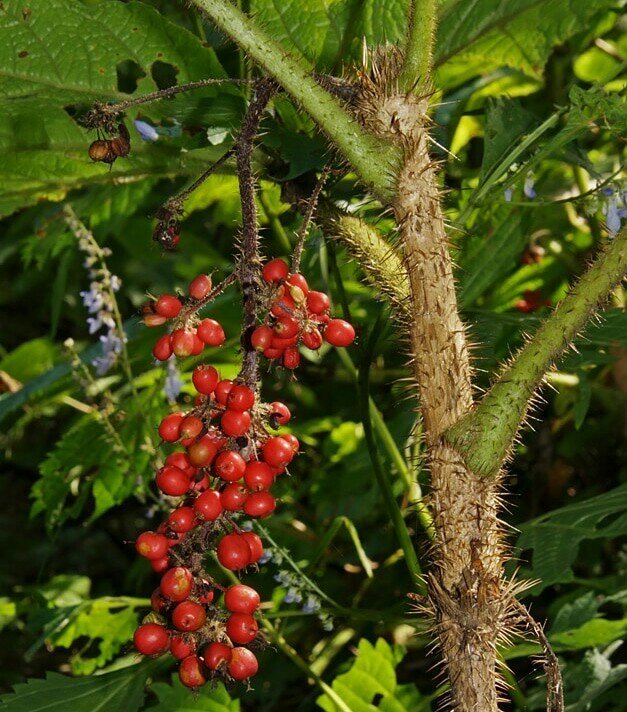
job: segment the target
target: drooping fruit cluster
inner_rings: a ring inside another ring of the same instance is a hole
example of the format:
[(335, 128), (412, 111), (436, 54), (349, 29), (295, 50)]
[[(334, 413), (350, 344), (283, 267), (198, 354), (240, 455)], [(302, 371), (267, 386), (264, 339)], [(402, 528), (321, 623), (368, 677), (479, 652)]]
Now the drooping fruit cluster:
[(152, 353), (157, 360), (166, 361), (173, 355), (181, 358), (199, 355), (206, 346), (219, 347), (225, 342), (225, 334), (223, 328), (215, 319), (199, 319), (196, 312), (206, 298), (211, 294), (212, 286), (211, 278), (206, 275), (199, 275), (190, 284), (188, 288), (189, 297), (185, 303), (177, 296), (170, 294), (164, 294), (144, 308), (144, 324), (151, 327), (161, 326), (170, 320), (172, 324), (170, 332), (159, 338), (154, 345)]
[(264, 323), (256, 328), (251, 337), (252, 346), (270, 360), (279, 360), (284, 367), (294, 369), (298, 367), (301, 359), (298, 347), (300, 343), (311, 350), (318, 350), (325, 341), (333, 346), (340, 347), (350, 346), (355, 338), (355, 331), (351, 324), (342, 319), (330, 318), (330, 300), (325, 293), (309, 289), (307, 281), (303, 275), (298, 273), (291, 274), (287, 263), (279, 258), (268, 261), (264, 266), (262, 272), (262, 279), (267, 288), (265, 297), (266, 311)]
[[(135, 540), (136, 550), (162, 578), (151, 596), (152, 610), (133, 635), (135, 646), (144, 655), (157, 656), (169, 651), (179, 662), (179, 678), (184, 685), (195, 689), (211, 679), (246, 681), (258, 671), (255, 650), (263, 646), (255, 614), (261, 602), (258, 593), (248, 585), (236, 584), (226, 588), (207, 571), (211, 552), (223, 568), (239, 574), (256, 566), (264, 553), (262, 540), (255, 532), (244, 530), (237, 521), (268, 517), (277, 504), (270, 490), (277, 478), (283, 475), (300, 448), (296, 436), (275, 432), (290, 421), (292, 413), (283, 402), (266, 403), (260, 400), (255, 351), (260, 349), (256, 336), (264, 329), (271, 331), (271, 340), (262, 350), (269, 358), (280, 358), (285, 366), (295, 368), (298, 343), (317, 349), (324, 339), (337, 346), (348, 346), (356, 336), (350, 323), (329, 317), (329, 300), (323, 293), (310, 291), (302, 274), (290, 275), (282, 259), (266, 263), (262, 277), (267, 286), (266, 303), (269, 308), (264, 325), (254, 330), (250, 343), (244, 339), (245, 361), (236, 380), (222, 379), (216, 368), (207, 364), (196, 366), (191, 377), (197, 393), (192, 410), (165, 415), (158, 429), (163, 444), (174, 447), (155, 474), (156, 485), (162, 494), (174, 501), (174, 508), (155, 531), (145, 531)], [(220, 323), (211, 319), (200, 320), (196, 312), (214, 297), (210, 278), (201, 274), (189, 284), (187, 300), (164, 293), (145, 309), (144, 322), (150, 327), (172, 322), (171, 332), (157, 340), (152, 353), (158, 360), (200, 353), (205, 345), (218, 346), (226, 340)]]

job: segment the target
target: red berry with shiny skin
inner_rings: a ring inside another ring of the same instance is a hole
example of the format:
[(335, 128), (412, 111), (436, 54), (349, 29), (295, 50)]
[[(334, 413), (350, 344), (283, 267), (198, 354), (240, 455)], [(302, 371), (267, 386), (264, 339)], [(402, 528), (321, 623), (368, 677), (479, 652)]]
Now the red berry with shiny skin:
[(283, 366), (288, 369), (293, 370), (297, 368), (300, 364), (301, 358), (300, 354), (298, 350), (295, 346), (291, 346), (286, 348), (283, 354), (282, 361)]
[(212, 347), (216, 347), (221, 346), (224, 342), (226, 337), (222, 326), (216, 321), (212, 319), (205, 319), (200, 322), (197, 329), (197, 333), (200, 339), (206, 344)]
[(280, 258), (276, 258), (271, 260), (264, 265), (262, 272), (262, 277), (265, 282), (270, 283), (279, 283), (285, 280), (288, 276), (289, 272), (289, 268), (286, 262)]
[(192, 655), (182, 659), (178, 672), (181, 683), (187, 687), (194, 689), (202, 686), (207, 682), (204, 672), (202, 662), (197, 656)]
[(323, 338), (320, 332), (317, 328), (314, 327), (303, 333), (302, 337), (302, 341), (304, 345), (308, 348), (312, 350), (317, 350), (321, 347), (323, 342)]
[(241, 681), (248, 679), (256, 674), (258, 670), (258, 662), (253, 652), (246, 648), (242, 647), (235, 647), (232, 651), (231, 659), (226, 667), (229, 674), (234, 680)]
[(266, 325), (261, 325), (254, 330), (251, 336), (251, 344), (255, 350), (262, 352), (270, 346), (274, 335), (272, 329)]
[(192, 601), (185, 600), (177, 605), (172, 612), (172, 622), (177, 629), (186, 632), (191, 632), (200, 629), (204, 624), (206, 620), (206, 613), (204, 608), (199, 604)]
[(194, 350), (195, 346), (195, 335), (193, 332), (186, 329), (180, 328), (171, 333), (171, 345), (173, 353), (177, 356), (182, 358), (190, 356)]
[(276, 507), (276, 502), (274, 497), (267, 491), (259, 491), (250, 493), (243, 505), (244, 512), (249, 516), (255, 518), (264, 518), (270, 515)]
[(243, 613), (233, 613), (228, 619), (226, 625), (226, 631), (228, 636), (234, 643), (247, 644), (253, 641), (257, 635), (258, 631), (258, 625), (256, 621), (251, 615)]
[(346, 347), (353, 343), (355, 336), (355, 330), (351, 324), (341, 319), (331, 319), (326, 326), (324, 333), (324, 339), (333, 346), (338, 347)]
[(232, 648), (224, 643), (217, 642), (213, 642), (207, 645), (203, 653), (203, 657), (206, 665), (210, 670), (214, 671), (218, 669), (221, 665), (230, 661), (232, 652)]
[(151, 531), (147, 531), (140, 534), (135, 543), (135, 547), (138, 554), (150, 560), (157, 560), (166, 557), (168, 550), (168, 539), (163, 535)]
[(326, 312), (331, 308), (329, 297), (325, 293), (316, 291), (310, 291), (307, 295), (307, 308), (310, 313), (316, 315), (320, 315)]
[(223, 508), (220, 498), (220, 493), (215, 490), (207, 490), (201, 494), (195, 501), (193, 507), (197, 515), (202, 519), (208, 521), (213, 521), (219, 517), (222, 514)]
[(158, 431), (162, 440), (172, 443), (177, 441), (180, 436), (180, 430), (184, 415), (182, 413), (173, 413), (164, 417), (159, 426)]
[(190, 477), (196, 474), (197, 469), (192, 466), (186, 453), (178, 451), (167, 456), (165, 460), (165, 465), (169, 465), (177, 467), (185, 472)]
[(226, 405), (229, 410), (243, 411), (250, 410), (255, 402), (255, 394), (251, 389), (243, 385), (235, 384), (230, 390), (227, 396)]
[[(286, 284), (291, 286), (296, 287), (302, 291), (303, 295), (307, 295), (309, 291), (309, 287), (307, 281), (303, 275), (298, 273), (296, 273), (289, 276), (286, 280)], [(293, 291), (290, 289), (290, 293), (294, 299)]]
[(170, 652), (177, 660), (182, 660), (194, 654), (196, 650), (196, 645), (193, 638), (186, 640), (182, 635), (172, 635), (170, 642)]
[(183, 506), (176, 509), (168, 516), (167, 525), (171, 530), (177, 533), (186, 533), (195, 527), (197, 523), (195, 511), (191, 506)]
[(282, 349), (272, 348), (267, 348), (263, 350), (263, 354), (267, 359), (273, 360), (281, 357), (283, 353)]
[(177, 497), (185, 495), (190, 487), (190, 480), (185, 472), (176, 467), (170, 466), (165, 466), (158, 471), (155, 480), (157, 486), (160, 491), (169, 496)]
[(191, 571), (185, 567), (177, 566), (170, 569), (162, 576), (160, 584), (160, 592), (167, 598), (172, 601), (179, 602), (188, 598), (192, 590), (193, 584), (193, 577)]
[(173, 295), (165, 294), (159, 297), (154, 306), (154, 309), (157, 314), (168, 319), (177, 317), (183, 306), (180, 300)]
[[(163, 573), (168, 569), (170, 565), (170, 561), (168, 556), (165, 556), (158, 559), (150, 560), (150, 564), (152, 569), (157, 573)], [(167, 545), (169, 549), (169, 542)]]
[(252, 614), (257, 610), (260, 604), (260, 597), (257, 591), (251, 587), (243, 584), (235, 584), (228, 588), (224, 595), (224, 604), (227, 610), (233, 613)]
[(264, 552), (262, 539), (255, 533), (253, 532), (243, 532), (240, 536), (246, 543), (249, 550), (249, 563), (256, 563), (262, 556)]
[(213, 393), (220, 379), (218, 372), (213, 366), (207, 365), (200, 365), (194, 369), (192, 376), (192, 381), (197, 391), (202, 394), (209, 395)]
[(279, 317), (273, 329), (275, 335), (283, 339), (289, 339), (297, 335), (300, 330), (300, 324), (296, 319), (286, 314), (280, 317)]
[(274, 474), (269, 465), (264, 462), (256, 461), (250, 461), (246, 466), (244, 474), (244, 481), (246, 485), (252, 492), (269, 489), (272, 485), (274, 481)]
[(250, 428), (251, 420), (250, 414), (246, 411), (241, 412), (232, 410), (226, 410), (222, 416), (220, 423), (222, 429), (225, 434), (232, 437), (240, 437), (246, 434)]
[(195, 415), (185, 416), (181, 423), (180, 430), (180, 436), (185, 439), (192, 438), (196, 438), (202, 431), (204, 427), (204, 424), (202, 420)]
[(278, 424), (283, 425), (287, 424), (291, 418), (291, 413), (288, 407), (284, 403), (280, 402), (273, 402), (270, 404), (271, 414), (273, 418), (275, 418)]
[(226, 451), (219, 454), (215, 460), (213, 465), (214, 473), (222, 479), (228, 482), (235, 482), (243, 477), (246, 467), (246, 463), (240, 454), (234, 451)]
[(202, 300), (210, 293), (212, 286), (212, 279), (207, 275), (199, 275), (189, 284), (188, 291), (191, 298), (197, 300)]
[(245, 568), (251, 562), (252, 549), (246, 538), (242, 535), (232, 533), (224, 536), (217, 545), (217, 553), (218, 559), (221, 565), (230, 570), (235, 571)]
[(220, 494), (220, 500), (223, 508), (228, 511), (241, 511), (247, 499), (248, 495), (247, 491), (239, 483), (231, 483), (225, 487)]
[(300, 447), (300, 443), (297, 437), (290, 433), (281, 436), (291, 447), (294, 454), (298, 453)]
[(193, 336), (194, 344), (192, 351), (190, 355), (195, 356), (199, 355), (204, 350), (205, 346), (204, 342), (200, 339), (196, 332), (193, 332)]
[(233, 381), (228, 379), (224, 379), (219, 381), (215, 388), (214, 396), (215, 396), (217, 402), (222, 405), (226, 405), (227, 401), (228, 395), (233, 386)]
[(293, 459), (294, 453), (292, 447), (289, 442), (279, 435), (268, 439), (262, 446), (262, 453), (265, 462), (273, 467), (281, 467), (287, 465)]
[(206, 434), (201, 439), (189, 446), (187, 454), (190, 462), (193, 466), (199, 468), (209, 466), (214, 459), (218, 450), (218, 446), (214, 440)]
[(173, 353), (172, 348), (170, 335), (166, 334), (158, 339), (153, 348), (152, 351), (154, 358), (160, 361), (167, 361)]
[(165, 653), (168, 649), (170, 640), (168, 632), (165, 627), (154, 623), (147, 623), (138, 627), (135, 631), (133, 638), (134, 644), (139, 653), (148, 656), (157, 656)]
[(148, 327), (155, 327), (163, 325), (167, 320), (167, 318), (156, 314), (146, 314), (143, 318), (143, 323)]

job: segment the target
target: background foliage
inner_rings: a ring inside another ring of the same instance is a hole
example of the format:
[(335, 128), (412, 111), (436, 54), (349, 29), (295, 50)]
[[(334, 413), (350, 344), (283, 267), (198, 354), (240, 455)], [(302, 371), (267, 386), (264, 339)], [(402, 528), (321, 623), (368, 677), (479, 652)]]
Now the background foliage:
[[(251, 75), (245, 60), (197, 15), (172, 3), (107, 0), (7, 0), (0, 4), (0, 321), (0, 405), (3, 491), (0, 620), (2, 710), (41, 710), (336, 710), (335, 702), (309, 681), (320, 675), (352, 710), (430, 710), (437, 689), (423, 620), (412, 613), (404, 594), (413, 589), (367, 450), (353, 368), (370, 366), (370, 394), (383, 417), (375, 429), (386, 473), (423, 560), (429, 541), (415, 514), (416, 483), (407, 488), (405, 460), (425, 486), (402, 334), (338, 243), (314, 229), (304, 257), (304, 271), (317, 288), (329, 288), (337, 306), (361, 328), (361, 341), (346, 354), (324, 349), (300, 369), (297, 381), (280, 371), (265, 378), (267, 396), (281, 396), (297, 414), (293, 430), (306, 447), (290, 478), (282, 483), (280, 510), (267, 526), (274, 554), (258, 578), (275, 642), (265, 653), (252, 691), (219, 687), (193, 697), (176, 682), (166, 660), (139, 662), (127, 644), (155, 577), (129, 544), (160, 507), (150, 482), (157, 423), (170, 406), (163, 392), (165, 371), (149, 357), (152, 340), (136, 316), (146, 294), (181, 288), (199, 272), (228, 273), (239, 222), (238, 192), (232, 164), (189, 197), (179, 254), (165, 256), (151, 241), (151, 215), (161, 203), (227, 149), (242, 116), (247, 92), (229, 85), (207, 88), (129, 111), (133, 153), (109, 170), (86, 159), (92, 137), (77, 121), (94, 100), (114, 101), (197, 78)], [(439, 103), (435, 129), (458, 272), (460, 302), (476, 343), (475, 360), (483, 384), (547, 311), (520, 311), (529, 291), (554, 304), (608, 236), (607, 223), (616, 218), (624, 119), (625, 18), (616, 0), (448, 0), (441, 2), (436, 56)], [(625, 629), (625, 553), (618, 542), (627, 532), (625, 445), (627, 386), (627, 322), (623, 292), (615, 292), (602, 322), (594, 323), (553, 373), (533, 431), (524, 434), (508, 479), (511, 534), (524, 576), (538, 581), (527, 594), (563, 662), (568, 710), (618, 710), (627, 693), (627, 666), (618, 662)], [(250, 10), (287, 48), (304, 54), (321, 71), (346, 74), (361, 61), (363, 36), (371, 47), (403, 37), (407, 1), (298, 0), (289, 4), (251, 0)], [(301, 218), (280, 196), (287, 180), (307, 189), (326, 159), (324, 142), (298, 108), (280, 96), (266, 122), (255, 160), (262, 179), (259, 198), (266, 255), (288, 254)], [(59, 218), (60, 201), (69, 201), (103, 246), (110, 248), (109, 268), (123, 280), (119, 296), (134, 379), (131, 385), (118, 367), (85, 388), (73, 374), (64, 341), (72, 337), (86, 365), (100, 353), (96, 337), (88, 335), (80, 292), (89, 286), (76, 239)], [(503, 653), (513, 672), (512, 710), (543, 709), (543, 683), (529, 642), (518, 641)], [(238, 372), (239, 295), (228, 291), (211, 308), (231, 339), (209, 358), (227, 378)], [(390, 224), (350, 175), (332, 182), (327, 195), (393, 238)], [(137, 117), (159, 127), (159, 141), (145, 143), (131, 127)], [(191, 360), (183, 363), (181, 404), (191, 400)], [(376, 352), (366, 352), (367, 336), (381, 314)], [(311, 594), (323, 604), (320, 612), (301, 610)], [(124, 446), (115, 451), (107, 421)]]

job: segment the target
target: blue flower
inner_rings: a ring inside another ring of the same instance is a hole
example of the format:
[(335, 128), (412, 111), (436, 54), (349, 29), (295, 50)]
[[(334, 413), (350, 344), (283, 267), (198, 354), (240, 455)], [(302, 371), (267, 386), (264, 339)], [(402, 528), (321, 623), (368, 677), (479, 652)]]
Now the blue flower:
[(513, 195), (513, 191), (511, 187), (509, 187), (504, 190), (504, 198), (506, 202), (511, 202)]
[(181, 391), (183, 383), (178, 370), (175, 357), (171, 355), (166, 365), (167, 373), (164, 386), (164, 393), (170, 403), (174, 403)]
[(146, 122), (141, 120), (135, 120), (134, 123), (136, 129), (144, 141), (154, 141), (158, 140), (159, 136), (158, 132), (153, 126)]
[(524, 182), (523, 189), (524, 194), (528, 199), (532, 200), (537, 197), (537, 194), (534, 187), (534, 178), (533, 173), (529, 172), (527, 175)]

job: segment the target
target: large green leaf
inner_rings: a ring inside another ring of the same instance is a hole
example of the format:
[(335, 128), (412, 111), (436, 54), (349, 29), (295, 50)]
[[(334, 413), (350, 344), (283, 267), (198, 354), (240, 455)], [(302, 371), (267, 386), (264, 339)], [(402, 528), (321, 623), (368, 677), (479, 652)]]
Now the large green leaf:
[[(359, 643), (357, 656), (349, 671), (338, 676), (332, 683), (332, 688), (353, 712), (373, 712), (378, 709), (388, 712), (408, 712), (416, 708), (422, 698), (418, 691), (413, 685), (402, 686), (397, 683), (395, 668), (403, 657), (403, 650), (397, 646), (393, 648), (382, 639), (377, 640), (374, 646), (363, 638)], [(327, 712), (335, 712), (338, 708), (329, 696), (325, 694), (317, 698), (318, 705)], [(380, 697), (379, 701), (374, 705), (374, 697)]]
[(238, 700), (232, 699), (221, 682), (214, 686), (208, 685), (203, 688), (195, 695), (190, 694), (189, 688), (184, 687), (179, 680), (178, 675), (172, 675), (172, 685), (157, 683), (151, 686), (151, 691), (155, 693), (159, 701), (157, 705), (150, 708), (151, 712), (202, 712), (239, 712), (240, 704)]
[[(217, 158), (225, 149), (213, 147), (181, 154), (180, 148), (166, 141), (147, 146), (134, 139), (131, 158), (117, 162), (110, 173), (102, 164), (94, 164), (86, 157), (86, 149), (92, 137), (79, 126), (64, 108), (75, 104), (86, 105), (96, 99), (114, 101), (129, 97), (117, 88), (117, 66), (129, 61), (139, 68), (138, 92), (144, 93), (158, 88), (151, 74), (156, 62), (172, 65), (178, 82), (224, 74), (213, 51), (188, 31), (175, 25), (143, 3), (100, 2), (87, 4), (74, 0), (32, 0), (27, 7), (18, 3), (4, 3), (0, 10), (0, 95), (4, 107), (0, 120), (0, 215), (43, 198), (62, 199), (67, 190), (89, 184), (110, 182), (113, 177), (136, 178), (201, 172), (204, 162)], [(200, 94), (205, 100), (233, 90), (207, 87)], [(168, 102), (169, 114), (181, 103), (176, 99)], [(209, 109), (204, 115), (207, 124), (211, 122)]]
[(5, 712), (83, 712), (110, 712), (117, 710), (128, 712), (137, 712), (142, 705), (146, 680), (155, 667), (155, 663), (151, 661), (103, 675), (80, 678), (72, 678), (53, 672), (48, 672), (45, 679), (33, 679), (15, 686), (14, 693), (3, 695), (0, 699), (0, 708)]
[(532, 550), (531, 571), (525, 571), (529, 578), (541, 580), (533, 589), (534, 594), (555, 583), (572, 581), (574, 577), (572, 567), (576, 559), (580, 543), (586, 539), (610, 538), (627, 535), (627, 484), (618, 487), (611, 491), (548, 513), (521, 526), (517, 546), (520, 551)]

